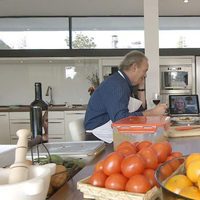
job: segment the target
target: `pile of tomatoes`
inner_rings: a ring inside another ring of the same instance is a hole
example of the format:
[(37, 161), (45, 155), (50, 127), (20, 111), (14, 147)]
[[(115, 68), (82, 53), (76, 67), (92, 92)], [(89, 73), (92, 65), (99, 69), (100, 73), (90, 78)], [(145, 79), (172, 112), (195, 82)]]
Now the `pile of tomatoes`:
[[(93, 173), (89, 179), (88, 183), (94, 186), (103, 187), (114, 190), (125, 191), (137, 193), (145, 193), (153, 187), (158, 185), (155, 178), (155, 171), (159, 166), (159, 165), (168, 160), (170, 160), (176, 157), (182, 156), (182, 152), (173, 152), (170, 143), (166, 141), (162, 142), (153, 143), (149, 141), (143, 141), (131, 143), (131, 142), (126, 141), (118, 145), (115, 151), (109, 154), (105, 159), (98, 162), (95, 167)], [(170, 163), (164, 168), (162, 168), (162, 173), (165, 178), (171, 174), (181, 163), (175, 161)]]

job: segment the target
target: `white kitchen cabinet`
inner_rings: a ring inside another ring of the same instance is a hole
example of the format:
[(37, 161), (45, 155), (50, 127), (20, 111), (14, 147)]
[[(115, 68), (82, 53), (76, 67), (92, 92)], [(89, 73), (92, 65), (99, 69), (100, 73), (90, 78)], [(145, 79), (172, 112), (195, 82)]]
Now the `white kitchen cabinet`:
[(0, 112), (0, 144), (10, 144), (10, 140), (9, 125), (9, 113), (7, 112)]
[[(65, 128), (64, 111), (49, 111), (48, 114), (48, 129), (49, 135), (48, 133), (49, 142), (64, 142), (65, 140)], [(18, 138), (16, 135), (16, 131), (20, 129), (30, 129), (30, 113), (28, 112), (11, 112), (10, 115), (10, 133), (11, 139), (10, 143), (12, 144), (16, 144), (18, 139)]]
[(17, 138), (16, 133), (19, 129), (29, 129), (30, 131), (30, 113), (28, 112), (10, 112), (10, 121), (9, 119), (10, 127), (10, 143), (12, 144), (16, 144), (18, 140), (18, 136)]
[(69, 122), (70, 122), (77, 119), (84, 118), (85, 116), (85, 114), (86, 110), (75, 110), (77, 111), (73, 110), (75, 111), (65, 111), (65, 129), (66, 141), (72, 141), (70, 134), (69, 127)]
[(65, 136), (65, 126), (64, 111), (50, 111), (48, 114), (48, 132), (49, 132), (48, 136), (49, 142), (62, 142), (66, 141)]

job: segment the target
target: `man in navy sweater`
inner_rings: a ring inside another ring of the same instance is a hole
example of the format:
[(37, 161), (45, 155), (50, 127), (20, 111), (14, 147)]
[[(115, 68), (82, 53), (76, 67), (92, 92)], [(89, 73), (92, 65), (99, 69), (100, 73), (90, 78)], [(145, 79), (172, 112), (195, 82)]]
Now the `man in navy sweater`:
[[(110, 124), (120, 119), (125, 118), (129, 116), (142, 116), (163, 115), (167, 107), (166, 104), (159, 104), (154, 108), (149, 110), (145, 110), (145, 86), (144, 82), (148, 68), (148, 60), (146, 56), (142, 52), (138, 51), (130, 51), (124, 58), (119, 67), (119, 71), (110, 76), (100, 84), (94, 92), (91, 97), (88, 104), (85, 117), (85, 129), (91, 131), (94, 135), (97, 128), (101, 133), (101, 126), (104, 133), (106, 128), (105, 124)], [(133, 96), (133, 92), (134, 88), (137, 88), (137, 95), (138, 99), (140, 99), (142, 103), (141, 107), (133, 112), (129, 111), (130, 100)], [(101, 139), (103, 139), (98, 135), (96, 136)]]

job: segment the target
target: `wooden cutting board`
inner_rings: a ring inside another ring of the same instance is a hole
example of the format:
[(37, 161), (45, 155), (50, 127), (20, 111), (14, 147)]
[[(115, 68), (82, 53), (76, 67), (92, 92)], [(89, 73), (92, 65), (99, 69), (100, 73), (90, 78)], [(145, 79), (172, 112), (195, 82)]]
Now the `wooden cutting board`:
[[(189, 130), (179, 130), (175, 129), (178, 127), (176, 126), (171, 126), (168, 131), (167, 131), (163, 134), (167, 137), (184, 137), (195, 136), (199, 136), (200, 134), (200, 129), (200, 125), (193, 125), (190, 127), (199, 127), (199, 128), (197, 128)], [(180, 125), (179, 127), (181, 127)]]

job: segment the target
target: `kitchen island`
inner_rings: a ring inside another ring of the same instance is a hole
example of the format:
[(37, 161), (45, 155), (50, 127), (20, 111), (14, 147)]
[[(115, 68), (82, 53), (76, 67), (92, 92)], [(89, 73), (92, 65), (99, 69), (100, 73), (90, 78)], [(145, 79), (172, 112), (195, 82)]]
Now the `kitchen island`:
[[(84, 168), (70, 180), (58, 191), (48, 200), (82, 200), (83, 198), (83, 194), (78, 190), (77, 189), (77, 183), (78, 181), (87, 177), (90, 176), (94, 167), (95, 163), (102, 159), (109, 153), (113, 150), (113, 145), (111, 144), (107, 144), (105, 150), (92, 161), (89, 165)], [(200, 152), (200, 136), (196, 137), (191, 137), (171, 138), (165, 138), (171, 143), (173, 150), (174, 151), (180, 151), (185, 155), (195, 152)]]

